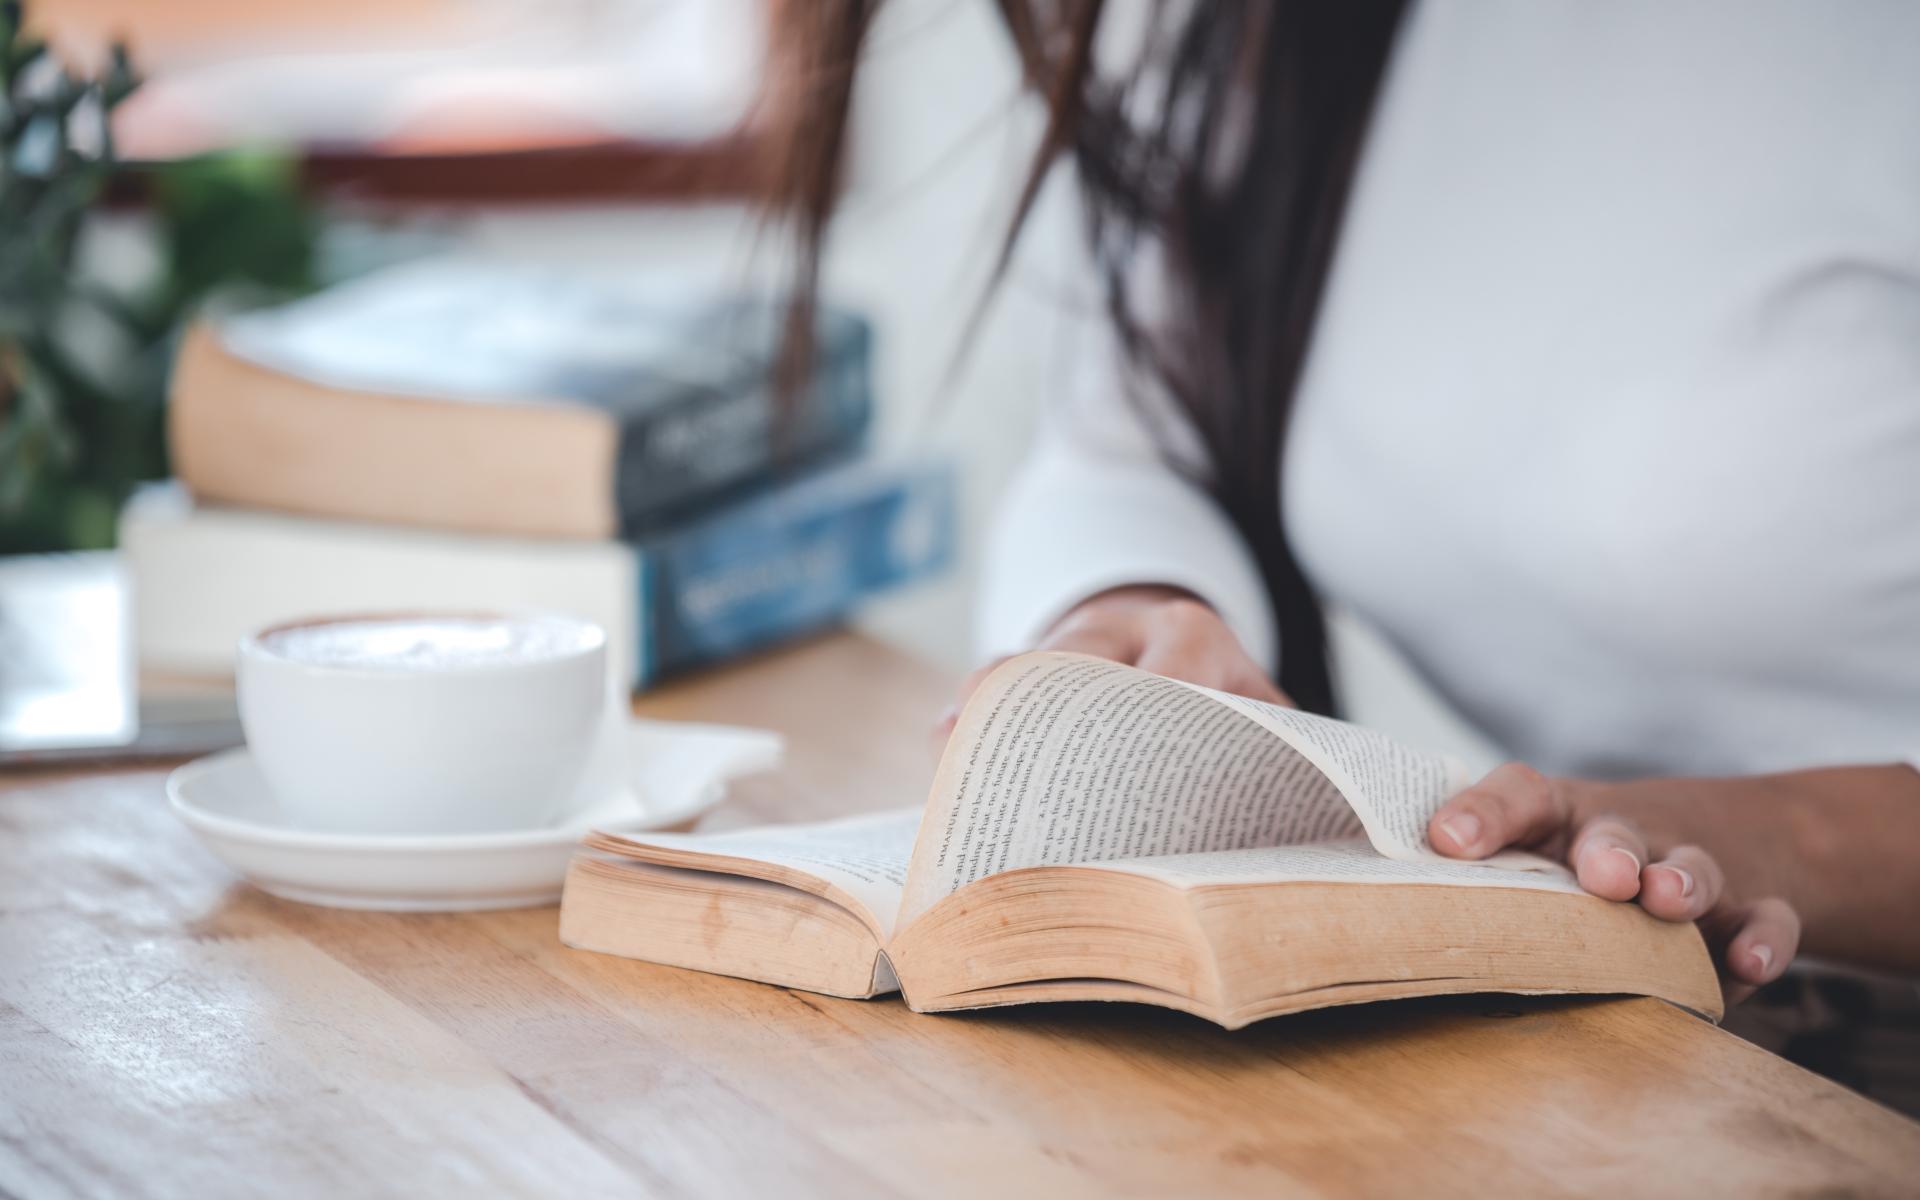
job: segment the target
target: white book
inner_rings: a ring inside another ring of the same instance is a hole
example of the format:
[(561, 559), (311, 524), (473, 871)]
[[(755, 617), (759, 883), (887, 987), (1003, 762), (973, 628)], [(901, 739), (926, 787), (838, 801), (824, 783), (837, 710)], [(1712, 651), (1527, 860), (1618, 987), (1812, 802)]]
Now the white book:
[(239, 637), (273, 624), (324, 614), (434, 609), (461, 611), (537, 610), (563, 613), (595, 622), (608, 631), (609, 667), (616, 679), (633, 679), (644, 648), (639, 644), (640, 582), (635, 547), (619, 542), (527, 539), (438, 532), (195, 504), (182, 488), (165, 486), (142, 490), (121, 514), (120, 541), (130, 586), (134, 642), (140, 669), (192, 675), (229, 675)]
[(160, 487), (138, 493), (123, 512), (120, 534), (131, 587), (135, 651), (142, 671), (227, 676), (239, 639), (266, 626), (323, 615), (417, 611), (549, 611), (587, 619), (607, 629), (613, 678), (642, 688), (665, 674), (729, 657), (842, 620), (870, 596), (934, 575), (952, 561), (957, 511), (952, 470), (938, 459), (858, 459), (776, 483), (658, 531), (639, 542), (533, 538), (433, 530), (196, 503), (182, 488)]

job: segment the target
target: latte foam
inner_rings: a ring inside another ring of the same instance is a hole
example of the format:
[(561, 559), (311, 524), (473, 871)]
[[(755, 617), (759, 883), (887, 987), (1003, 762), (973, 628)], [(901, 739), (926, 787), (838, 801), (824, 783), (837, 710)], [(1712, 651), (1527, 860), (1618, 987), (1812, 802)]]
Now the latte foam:
[(276, 656), (320, 666), (414, 672), (456, 670), (529, 664), (569, 657), (590, 650), (604, 639), (598, 628), (587, 623), (547, 618), (430, 616), (350, 619), (279, 628), (264, 635), (260, 643)]

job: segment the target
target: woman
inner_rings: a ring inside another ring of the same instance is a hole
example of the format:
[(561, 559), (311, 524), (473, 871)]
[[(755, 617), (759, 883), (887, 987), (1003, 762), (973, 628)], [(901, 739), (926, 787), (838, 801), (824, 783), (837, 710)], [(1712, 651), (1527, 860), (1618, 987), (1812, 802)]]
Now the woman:
[[(1920, 967), (1920, 662), (1920, 5), (1786, 0), (1687, 4), (1201, 3), (1154, 10), (1136, 67), (1116, 75), (1093, 65), (1101, 4), (1001, 2), (1010, 32), (1052, 118), (1021, 212), (1055, 157), (1075, 165), (1109, 294), (1113, 346), (1056, 414), (1011, 494), (992, 548), (983, 626), (996, 654), (1036, 645), (1099, 654), (1210, 685), (1324, 710), (1332, 705), (1319, 604), (1343, 603), (1381, 628), (1436, 686), (1518, 758), (1446, 804), (1428, 830), (1438, 850), (1471, 859), (1517, 844), (1564, 855), (1590, 891), (1708, 931), (1733, 999), (1780, 976), (1797, 952), (1912, 976)], [(870, 5), (786, 5), (820, 87), (801, 111), (781, 197), (816, 242), (829, 201), (849, 64)]]

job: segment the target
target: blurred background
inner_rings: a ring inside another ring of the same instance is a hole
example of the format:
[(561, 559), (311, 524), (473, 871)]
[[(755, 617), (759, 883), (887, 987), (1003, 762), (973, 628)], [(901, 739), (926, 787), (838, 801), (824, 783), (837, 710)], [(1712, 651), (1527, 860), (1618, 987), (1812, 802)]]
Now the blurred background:
[[(768, 11), (781, 0), (168, 0), (34, 0), (8, 10), (4, 166), (0, 181), (0, 600), (0, 727), (15, 748), (44, 754), (77, 729), (123, 741), (138, 724), (137, 679), (149, 727), (217, 738), (225, 650), (237, 625), (331, 609), (446, 604), (452, 587), (484, 604), (569, 607), (627, 625), (632, 677), (640, 684), (843, 619), (956, 671), (970, 665), (969, 613), (981, 532), (1042, 408), (1072, 369), (1091, 296), (1062, 180), (1043, 193), (1010, 275), (956, 372), (955, 359), (1039, 127), (987, 0), (889, 0), (870, 40), (823, 294), (847, 326), (821, 326), (819, 387), (838, 398), (817, 447), (776, 469), (756, 456), (752, 422), (668, 428), (658, 413), (764, 398), (765, 324), (739, 316), (741, 299), (771, 295), (786, 264), (746, 202), (766, 151), (755, 130), (768, 103)], [(552, 476), (575, 476), (559, 424), (526, 435), (493, 421), (499, 400), (556, 397), (610, 413), (616, 470), (607, 514), (533, 501), (508, 512), (469, 485), (500, 452), (553, 462)], [(1364, 629), (1337, 619), (1335, 653), (1352, 716), (1484, 765), (1495, 757)], [(672, 498), (638, 496), (621, 473), (672, 447), (735, 446)], [(419, 462), (418, 478), (391, 478), (392, 463)], [(459, 402), (396, 407), (393, 394)], [(689, 341), (719, 348), (689, 362)]]

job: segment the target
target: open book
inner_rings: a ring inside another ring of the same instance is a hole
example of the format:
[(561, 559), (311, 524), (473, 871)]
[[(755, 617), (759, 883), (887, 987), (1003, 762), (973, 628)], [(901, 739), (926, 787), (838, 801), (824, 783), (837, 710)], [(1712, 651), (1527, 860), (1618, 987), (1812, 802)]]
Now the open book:
[(559, 932), (566, 945), (853, 998), (900, 990), (915, 1011), (935, 1011), (1049, 1000), (1129, 1000), (1182, 1009), (1233, 1029), (1272, 1015), (1332, 1004), (1455, 992), (1652, 994), (1717, 1019), (1723, 1006), (1715, 970), (1698, 931), (1586, 894), (1561, 866), (1513, 852), (1483, 864), (1444, 859), (1428, 846), (1424, 831), (1431, 814), (1467, 780), (1452, 762), (1408, 749), (1378, 733), (1082, 656), (1040, 652), (1012, 658), (986, 680), (960, 714), (924, 808), (718, 834), (591, 834), (568, 872)]

